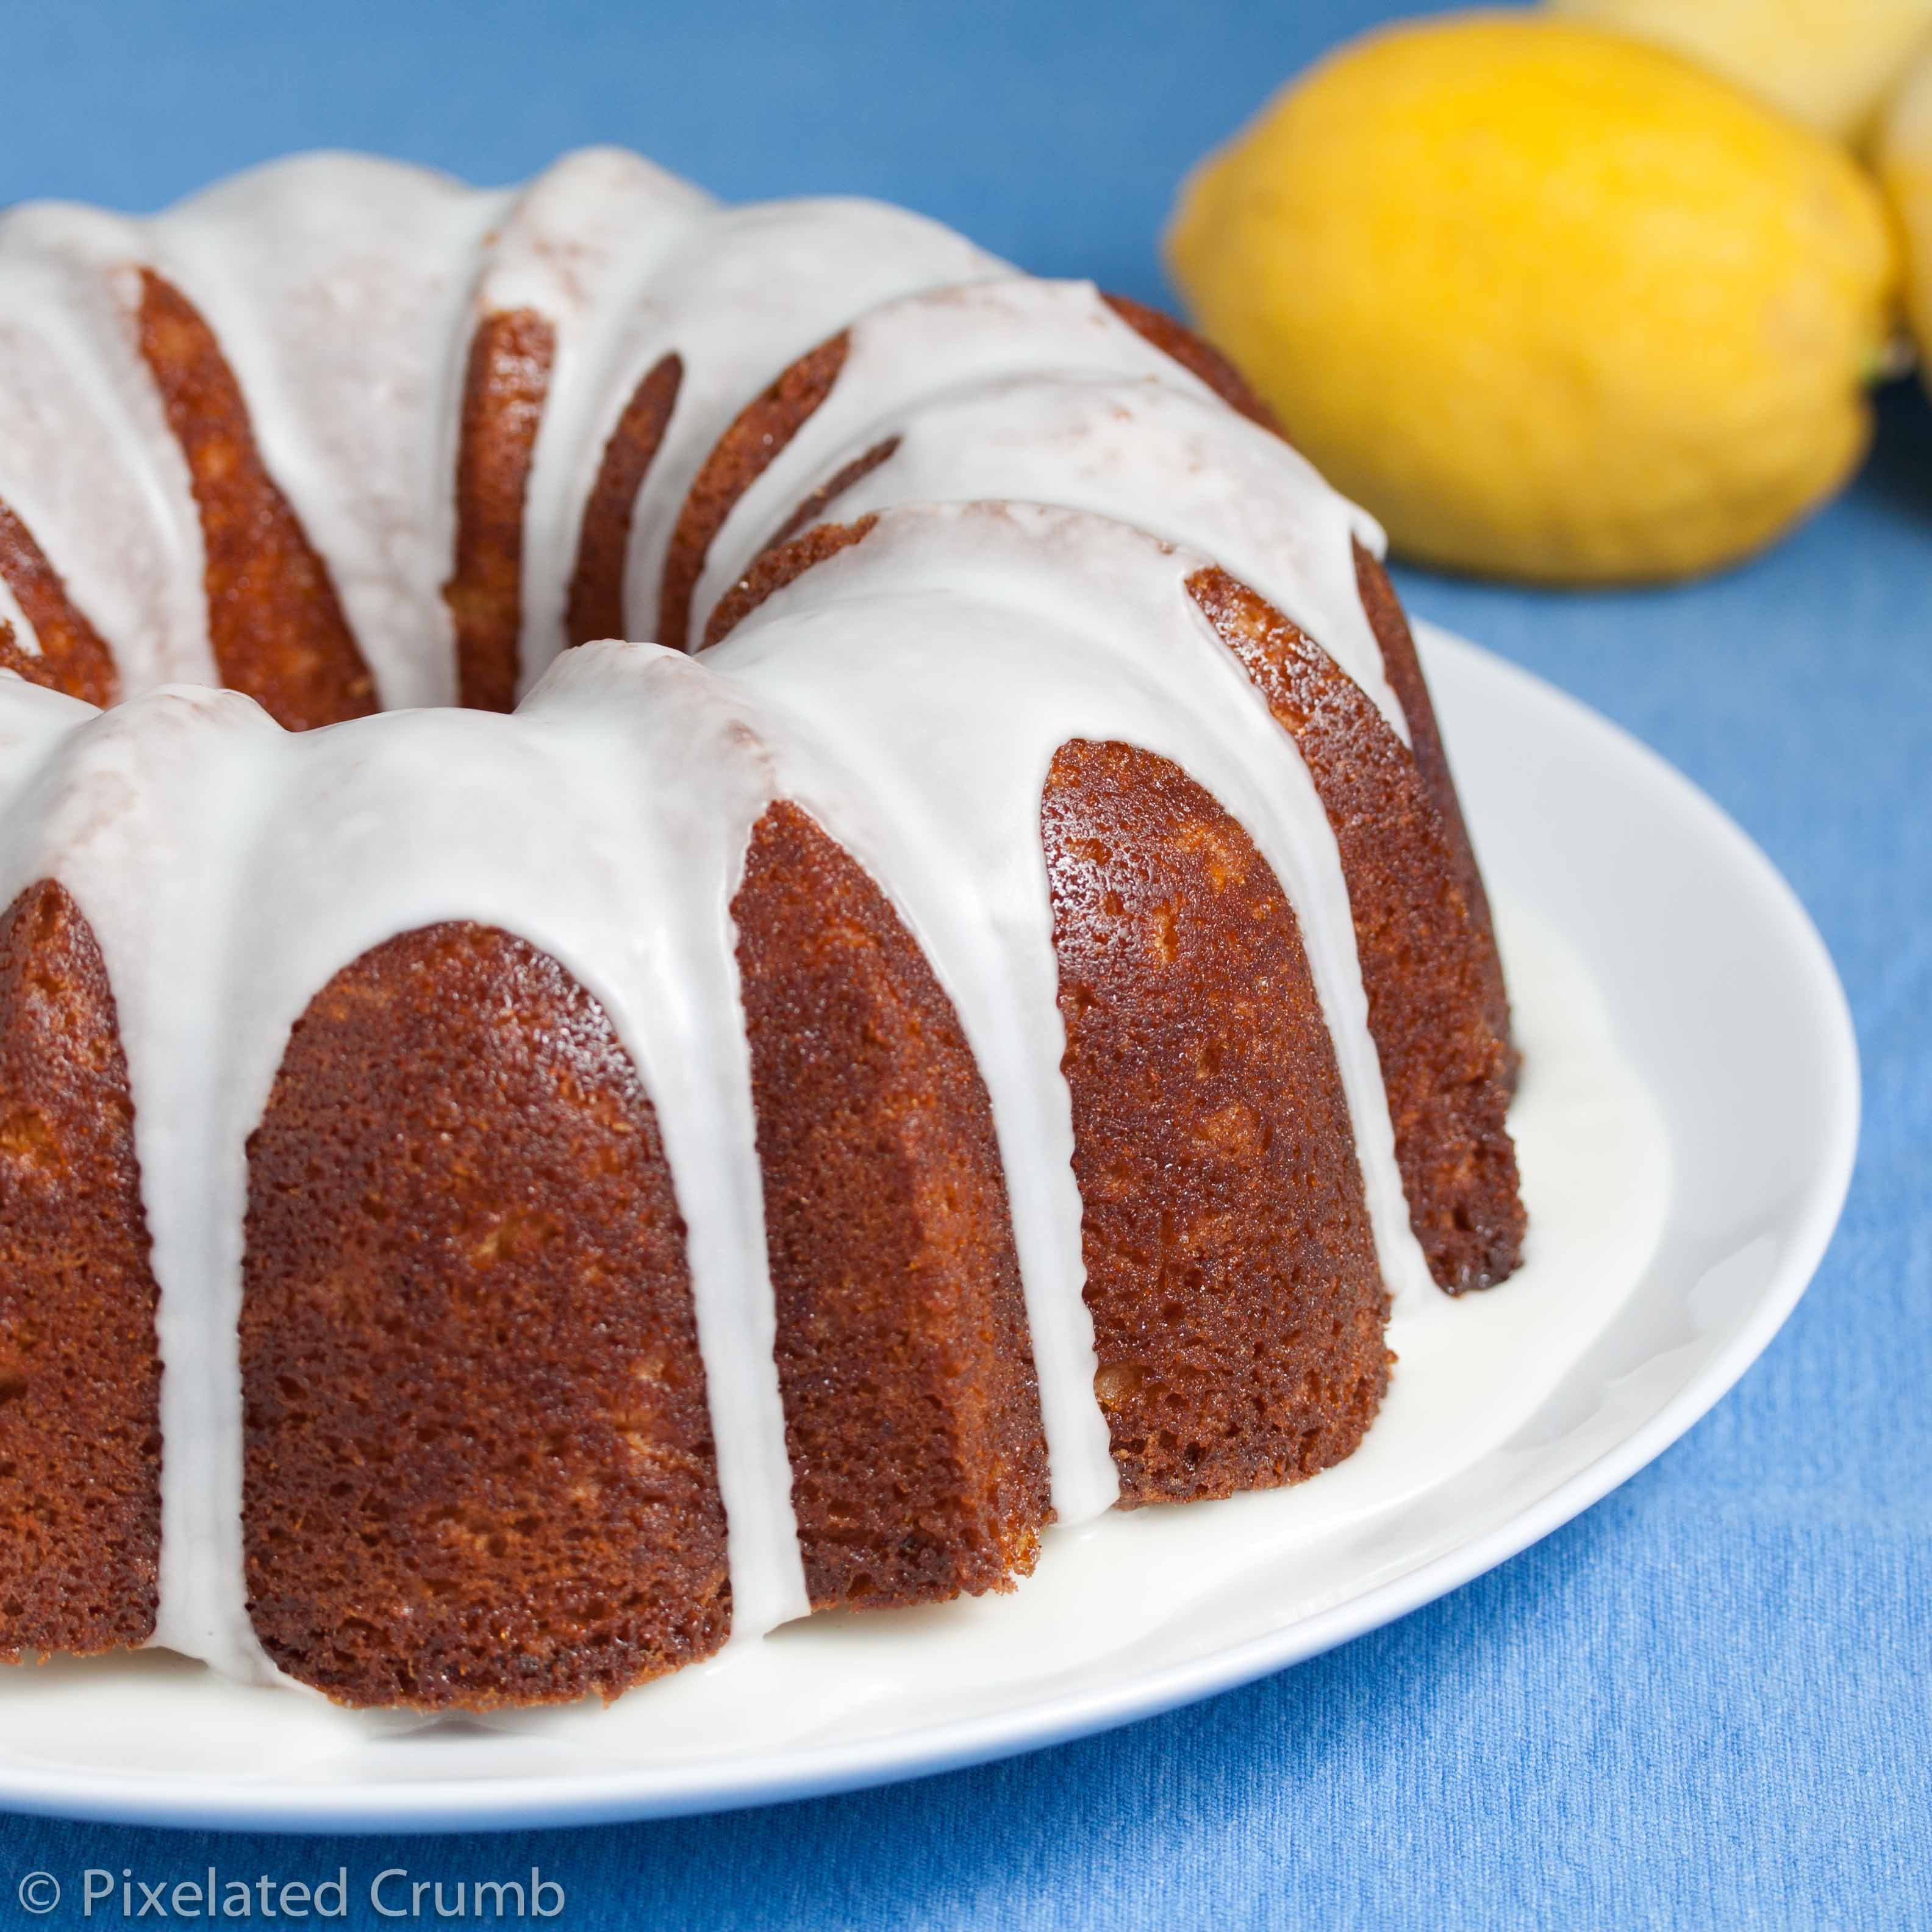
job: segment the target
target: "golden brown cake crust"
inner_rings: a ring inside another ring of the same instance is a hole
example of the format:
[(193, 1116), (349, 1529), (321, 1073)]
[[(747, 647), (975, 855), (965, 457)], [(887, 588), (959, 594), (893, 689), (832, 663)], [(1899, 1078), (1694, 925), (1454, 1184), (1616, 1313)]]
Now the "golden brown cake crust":
[(1080, 1190), (1087, 1302), (1094, 1320), (1100, 1396), (1126, 1505), (1214, 1496), (1304, 1479), (1352, 1453), (1375, 1415), (1387, 1384), (1387, 1307), (1336, 1059), (1288, 901), (1244, 832), (1204, 789), (1169, 761), (1121, 743), (1073, 741), (1054, 758), (1041, 805)]
[(0, 573), (37, 636), (38, 656), (22, 650), (9, 625), (0, 621), (0, 668), (14, 670), (29, 681), (104, 708), (118, 695), (118, 679), (110, 649), (68, 596), (64, 584), (22, 521), (4, 502), (0, 502)]
[(676, 650), (690, 650), (691, 606), (710, 547), (736, 503), (830, 394), (848, 352), (848, 336), (842, 332), (792, 364), (736, 418), (705, 459), (680, 511), (666, 555), (662, 583), (658, 643)]
[(794, 806), (778, 803), (758, 824), (734, 904), (778, 1325), (777, 1355), (807, 1584), (813, 1606), (893, 1606), (1010, 1586), (1012, 1574), (1030, 1570), (1051, 1508), (1038, 1393), (990, 1102), (950, 1003), (884, 896), (855, 862)]
[(470, 348), (461, 414), (455, 490), (457, 531), (453, 574), (442, 592), (454, 622), (459, 705), (507, 712), (516, 704), (522, 610), (522, 536), (526, 489), (556, 348), (554, 327), (533, 310), (519, 310), (490, 315), (480, 323)]
[(714, 1652), (729, 1628), (725, 1532), (680, 1219), (652, 1106), (601, 1007), (554, 958), (499, 929), (454, 923), (407, 933), (352, 963), (318, 995), (293, 1033), (262, 1122), (250, 1141), (242, 1348), (244, 1407), (244, 1532), (250, 1615), (268, 1653), (290, 1673), (346, 1703), (473, 1707), (606, 1696)]
[(624, 636), (623, 596), (626, 557), (636, 502), (674, 408), (683, 373), (682, 359), (674, 352), (664, 357), (640, 380), (607, 444), (584, 514), (566, 613), (566, 637), (571, 646)]
[(105, 967), (92, 929), (67, 891), (50, 880), (28, 888), (0, 919), (0, 1660), (17, 1661), (22, 1650), (88, 1653), (141, 1643), (152, 1633), (156, 1612), (160, 1537), (159, 1368), (154, 1327), (157, 1295), (140, 1191), (128, 1078)]
[(853, 460), (809, 494), (763, 545), (766, 552), (782, 548), (799, 533), (818, 524), (830, 504), (892, 458), (900, 446), (901, 438), (897, 434), (884, 440)]
[(150, 270), (142, 270), (139, 326), (141, 352), (158, 385), (172, 431), (185, 458), (202, 530), (209, 639), (224, 685), (252, 696), (286, 729), (303, 730), (372, 712), (376, 707), (373, 680), (346, 621), (326, 567), (260, 457), (242, 392), (208, 325), (178, 289)]
[(1313, 640), (1256, 593), (1216, 568), (1191, 576), (1188, 590), (1297, 743), (1336, 836), (1352, 909), (1360, 967), (1413, 1227), (1438, 1285), (1453, 1294), (1495, 1283), (1517, 1265), (1525, 1223), (1513, 1142), (1507, 1130), (1508, 1045), (1488, 1020), (1485, 968), (1493, 953), (1462, 893), (1447, 832), (1413, 758), (1366, 695)]
[[(1486, 893), (1448, 762), (1434, 710), (1406, 614), (1382, 564), (1358, 541), (1353, 545), (1358, 590), (1381, 651), (1386, 676), (1408, 722), (1414, 761), (1443, 822), (1456, 874), (1480, 939), (1485, 986), (1484, 1006), (1492, 1030), (1507, 1043), (1511, 1037), (1509, 1004)], [(1511, 1047), (1506, 1075), (1508, 1084), (1514, 1088), (1517, 1057)]]
[(861, 541), (877, 524), (877, 515), (868, 515), (849, 524), (821, 524), (783, 545), (768, 547), (754, 562), (751, 569), (720, 599), (708, 620), (702, 646), (706, 649), (718, 643), (758, 606), (818, 562)]

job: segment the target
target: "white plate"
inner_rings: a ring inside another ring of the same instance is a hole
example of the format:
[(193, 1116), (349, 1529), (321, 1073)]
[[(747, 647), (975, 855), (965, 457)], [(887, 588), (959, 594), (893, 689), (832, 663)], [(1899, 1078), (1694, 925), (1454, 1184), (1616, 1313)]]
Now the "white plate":
[(1822, 1253), (1849, 1184), (1858, 1115), (1856, 1048), (1842, 992), (1815, 929), (1761, 853), (1693, 786), (1622, 732), (1543, 682), (1466, 644), (1424, 626), (1424, 651), (1493, 896), (1526, 1058), (1514, 1114), (1532, 1227), (1525, 1269), (1492, 1294), (1398, 1306), (1390, 1333), (1399, 1360), (1383, 1416), (1355, 1458), (1302, 1487), (1210, 1504), (1114, 1515), (1082, 1532), (1052, 1532), (1037, 1575), (1011, 1596), (915, 1612), (814, 1618), (625, 1698), (618, 1706), (435, 1724), (354, 1716), (288, 1694), (237, 1690), (160, 1653), (0, 1672), (0, 1808), (170, 1824), (348, 1830), (564, 1823), (673, 1814), (789, 1798), (944, 1769), (1065, 1739), (1184, 1703), (1320, 1652), (1438, 1597), (1548, 1534), (1659, 1454), (1729, 1389), (1786, 1318)]

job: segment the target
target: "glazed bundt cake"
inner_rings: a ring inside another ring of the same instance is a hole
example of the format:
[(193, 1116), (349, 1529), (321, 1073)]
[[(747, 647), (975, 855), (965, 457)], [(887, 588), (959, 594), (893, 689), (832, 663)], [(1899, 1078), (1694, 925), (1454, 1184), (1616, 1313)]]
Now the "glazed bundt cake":
[(1390, 1298), (1486, 1287), (1515, 1267), (1525, 1225), (1508, 1131), (1509, 1018), (1486, 905), (1412, 644), (1369, 520), (1328, 491), (1219, 358), (1167, 318), (1082, 284), (1030, 280), (914, 215), (850, 200), (724, 208), (630, 154), (594, 150), (502, 194), (370, 159), (316, 156), (260, 170), (148, 221), (36, 205), (0, 222), (0, 1655), (166, 1645), (237, 1678), (430, 1710), (610, 1695), (820, 1606), (906, 1605), (1012, 1585), (1052, 1521), (1298, 1481), (1352, 1452), (1385, 1394)]

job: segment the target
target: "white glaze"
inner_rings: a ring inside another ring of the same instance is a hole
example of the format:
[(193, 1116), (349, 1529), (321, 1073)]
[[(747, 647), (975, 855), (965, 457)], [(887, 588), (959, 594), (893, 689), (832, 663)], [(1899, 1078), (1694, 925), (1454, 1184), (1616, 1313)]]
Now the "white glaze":
[[(918, 290), (1012, 275), (1006, 266), (939, 224), (885, 204), (858, 200), (810, 200), (765, 203), (727, 211), (704, 226), (664, 266), (648, 306), (640, 309), (631, 354), (633, 383), (664, 353), (675, 349), (686, 364), (676, 404), (636, 509), (628, 554), (625, 605), (628, 636), (656, 637), (658, 586), (676, 515), (705, 457), (741, 409), (790, 363), (872, 305)], [(626, 387), (610, 414), (613, 424), (630, 391)]]
[[(1004, 500), (1051, 503), (1101, 513), (1208, 555), (1298, 622), (1363, 689), (1405, 743), (1409, 731), (1358, 593), (1351, 538), (1380, 556), (1386, 545), (1378, 525), (1328, 486), (1299, 454), (1208, 394), (1184, 371), (1120, 324), (1096, 337), (1118, 362), (1150, 364), (1139, 376), (1110, 374), (1096, 354), (1092, 374), (1075, 369), (986, 379), (913, 350), (935, 302), (920, 298), (866, 318), (855, 329), (850, 376), (744, 500), (719, 536), (696, 599), (697, 627), (802, 500), (890, 436), (898, 439), (892, 456), (839, 494), (825, 514), (842, 522), (902, 503)], [(1007, 359), (1025, 365), (1024, 338), (1036, 331), (1016, 295), (1060, 296), (1053, 284), (1027, 284), (1000, 290)], [(898, 382), (875, 380), (874, 346), (885, 334), (899, 338)], [(965, 339), (976, 364), (992, 364), (998, 340), (991, 322)]]
[(441, 590), (452, 566), (455, 408), (470, 334), (465, 325), (473, 264), (487, 232), (508, 208), (507, 194), (478, 192), (430, 171), (362, 155), (314, 154), (275, 163), (225, 181), (146, 224), (146, 258), (187, 296), (210, 324), (240, 386), (262, 457), (324, 560), (386, 709), (454, 702), (452, 632)]
[(44, 655), (38, 633), (22, 610), (4, 577), (0, 575), (0, 626), (10, 633), (12, 644), (26, 656), (38, 657)]
[(144, 249), (139, 226), (94, 209), (48, 202), (18, 207), (0, 216), (0, 497), (23, 523), (64, 581), (69, 596), (110, 645), (124, 695), (133, 695), (173, 678), (211, 684), (218, 681), (207, 637), (202, 536), (184, 464), (137, 346), (134, 317), (140, 291), (132, 269)]
[[(28, 380), (0, 380), (0, 487), (115, 650), (130, 702), (108, 715), (0, 677), (0, 904), (49, 874), (73, 891), (99, 938), (119, 1010), (161, 1307), (164, 1522), (160, 1642), (257, 1682), (276, 1676), (247, 1624), (240, 1542), (239, 1292), (247, 1148), (295, 1020), (336, 970), (395, 934), (446, 918), (498, 924), (554, 953), (604, 1005), (653, 1098), (685, 1220), (730, 1539), (735, 1637), (754, 1636), (806, 1607), (772, 1349), (773, 1321), (729, 908), (751, 826), (772, 796), (796, 796), (873, 872), (928, 952), (986, 1078), (1007, 1178), (1063, 1522), (1088, 1520), (1117, 1493), (1094, 1379), (1038, 805), (1052, 752), (1070, 736), (1120, 737), (1181, 763), (1244, 824), (1295, 904), (1353, 1116), (1378, 1250), (1400, 1309), (1424, 1297), (1427, 1276), (1407, 1222), (1335, 844), (1299, 756), (1181, 587), (1212, 554), (1305, 625), (1403, 730), (1354, 590), (1350, 537), (1380, 546), (1375, 526), (1078, 285), (1029, 283), (936, 224), (875, 203), (816, 200), (725, 210), (635, 158), (600, 149), (568, 158), (520, 194), (476, 192), (424, 171), (348, 156), (312, 156), (255, 171), (144, 224), (56, 206), (17, 211), (0, 224), (0, 340)], [(644, 631), (677, 508), (717, 434), (779, 368), (858, 316), (832, 398), (744, 500), (721, 537), (698, 613), (814, 484), (888, 433), (902, 451), (838, 508), (888, 509), (877, 531), (773, 598), (701, 664), (649, 646), (598, 646), (556, 659), (583, 507), (608, 437), (641, 374), (674, 350), (686, 375), (632, 527), (626, 609)], [(212, 690), (195, 507), (133, 332), (141, 264), (175, 280), (210, 320), (243, 389), (263, 456), (324, 558), (391, 714), (293, 738), (243, 698)], [(478, 319), (524, 307), (552, 322), (558, 347), (527, 496), (524, 672), (551, 668), (513, 718), (445, 710), (454, 690), (446, 579), (460, 379)], [(986, 492), (1073, 507), (891, 506)]]
[(665, 258), (681, 242), (715, 226), (712, 198), (628, 151), (604, 147), (566, 156), (524, 189), (491, 246), (472, 302), (472, 326), (491, 314), (530, 309), (548, 320), (556, 334), (554, 358), (526, 494), (523, 548), (522, 660), (525, 686), (565, 648), (565, 609), (586, 502), (607, 442), (638, 381), (652, 364), (656, 340), (642, 321), (657, 309), (652, 295), (666, 270)]

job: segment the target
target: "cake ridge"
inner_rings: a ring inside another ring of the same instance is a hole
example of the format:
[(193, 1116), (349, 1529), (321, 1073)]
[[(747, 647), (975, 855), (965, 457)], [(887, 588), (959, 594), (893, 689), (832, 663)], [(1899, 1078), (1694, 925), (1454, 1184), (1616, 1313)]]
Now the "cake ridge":
[[(881, 514), (870, 534), (784, 586), (698, 660), (737, 679), (749, 674), (796, 727), (781, 782), (882, 884), (940, 974), (988, 1078), (1007, 1173), (1061, 1521), (1085, 1521), (1116, 1493), (1092, 1395), (1091, 1324), (1081, 1303), (1079, 1222), (1044, 858), (1033, 828), (1052, 754), (1071, 736), (1127, 742), (1171, 759), (1196, 777), (1247, 826), (1308, 928), (1316, 980), (1341, 1060), (1382, 1269), (1398, 1294), (1428, 1289), (1428, 1272), (1411, 1230), (1372, 1042), (1334, 836), (1300, 758), (1185, 590), (1185, 579), (1205, 562), (1123, 525), (1057, 507), (998, 504), (905, 506)], [(942, 880), (982, 867), (984, 904), (933, 879), (932, 856), (947, 853)], [(989, 793), (988, 768), (1022, 756), (1028, 761)], [(838, 746), (835, 768), (808, 760), (825, 742)], [(985, 662), (955, 664), (948, 654), (970, 648)]]

